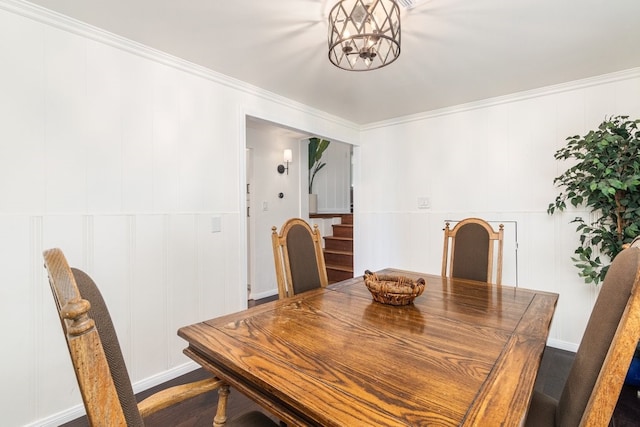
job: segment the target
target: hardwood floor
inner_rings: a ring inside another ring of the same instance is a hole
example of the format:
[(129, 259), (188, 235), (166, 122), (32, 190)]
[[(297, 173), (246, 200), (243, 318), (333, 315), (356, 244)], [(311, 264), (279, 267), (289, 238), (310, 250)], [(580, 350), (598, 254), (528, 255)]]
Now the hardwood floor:
[[(217, 397), (218, 392), (214, 391), (174, 406), (145, 419), (145, 426), (150, 427), (198, 427), (211, 426), (216, 409)], [(547, 347), (544, 354), (535, 387), (539, 391), (558, 399), (562, 391), (574, 357), (574, 353), (553, 348)], [(631, 387), (625, 386), (622, 392), (610, 427), (640, 427), (640, 400), (639, 391)], [(238, 392), (232, 389), (230, 394), (227, 413), (230, 419), (253, 410), (262, 410), (259, 406)], [(139, 400), (166, 387), (205, 378), (209, 375), (202, 369), (198, 369), (171, 381), (140, 393), (136, 395)], [(86, 417), (82, 417), (62, 425), (66, 427), (81, 427), (88, 426)], [(274, 296), (257, 302), (249, 302), (250, 306), (278, 298)]]

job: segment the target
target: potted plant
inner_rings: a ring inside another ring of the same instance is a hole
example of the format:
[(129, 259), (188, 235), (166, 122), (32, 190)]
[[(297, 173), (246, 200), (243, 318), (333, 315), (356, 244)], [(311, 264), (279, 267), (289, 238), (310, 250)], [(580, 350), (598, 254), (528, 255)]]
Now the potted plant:
[(309, 139), (308, 149), (309, 169), (308, 185), (309, 197), (309, 213), (317, 213), (317, 194), (313, 194), (313, 184), (316, 174), (327, 164), (321, 161), (323, 154), (330, 144), (330, 141), (315, 137)]
[[(580, 243), (572, 259), (586, 283), (597, 284), (604, 279), (612, 259), (640, 233), (640, 162), (640, 119), (630, 121), (628, 116), (616, 116), (604, 120), (597, 129), (590, 131), (583, 137), (575, 136), (569, 137), (567, 145), (554, 153), (557, 160), (571, 160), (574, 164), (562, 174), (554, 179), (554, 184), (565, 188), (548, 207), (548, 214), (565, 210), (567, 198), (574, 207), (586, 206), (594, 220), (589, 222), (578, 216), (572, 222), (578, 224), (576, 230), (579, 234)], [(640, 342), (626, 377), (626, 383), (640, 387)]]
[(579, 275), (588, 283), (597, 284), (603, 280), (611, 260), (621, 251), (624, 244), (629, 243), (640, 233), (640, 165), (640, 120), (629, 120), (627, 116), (615, 116), (602, 122), (598, 129), (590, 131), (583, 137), (576, 136), (568, 137), (568, 144), (556, 152), (554, 157), (558, 160), (571, 160), (575, 163), (561, 175), (554, 179), (554, 184), (565, 188), (548, 207), (548, 214), (565, 210), (567, 198), (574, 207), (586, 206), (595, 220), (588, 222), (581, 217), (577, 217), (570, 222), (578, 224), (576, 230), (579, 234), (580, 243), (572, 259), (579, 270)]

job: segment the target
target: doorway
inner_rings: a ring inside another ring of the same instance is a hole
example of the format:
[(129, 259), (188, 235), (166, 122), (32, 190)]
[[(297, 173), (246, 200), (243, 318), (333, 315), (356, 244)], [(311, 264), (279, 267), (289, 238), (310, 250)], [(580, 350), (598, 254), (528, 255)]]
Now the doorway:
[[(302, 131), (288, 128), (268, 121), (246, 116), (245, 141), (245, 185), (244, 192), (246, 215), (246, 270), (248, 297), (255, 300), (269, 297), (277, 294), (277, 288), (271, 240), (272, 226), (278, 230), (287, 219), (298, 216), (309, 221), (308, 200), (308, 140), (312, 135)], [(337, 186), (344, 184), (344, 213), (351, 211), (351, 168), (350, 145), (336, 141), (336, 147), (342, 145), (350, 148), (335, 156), (341, 157), (340, 161), (327, 157), (327, 166), (322, 170), (323, 174), (331, 175), (331, 179), (324, 177), (318, 183), (324, 191), (332, 191)], [(292, 160), (281, 174), (278, 170), (280, 165), (284, 165), (284, 152), (287, 148), (292, 151)], [(347, 172), (338, 174), (330, 171), (339, 164), (346, 164)], [(329, 203), (335, 203), (335, 196)], [(330, 201), (326, 197), (325, 204)]]
[[(305, 216), (309, 213), (301, 211), (302, 202), (301, 198), (302, 192), (301, 183), (301, 173), (307, 173), (307, 168), (301, 166), (301, 142), (310, 138), (305, 132), (288, 129), (273, 123), (247, 116), (246, 121), (245, 162), (245, 199), (247, 240), (246, 245), (247, 249), (246, 276), (250, 291), (248, 295), (250, 299), (261, 299), (277, 294), (277, 287), (271, 242), (272, 226), (279, 228), (287, 218)], [(286, 168), (278, 168), (284, 163), (284, 150), (292, 150), (292, 158)]]

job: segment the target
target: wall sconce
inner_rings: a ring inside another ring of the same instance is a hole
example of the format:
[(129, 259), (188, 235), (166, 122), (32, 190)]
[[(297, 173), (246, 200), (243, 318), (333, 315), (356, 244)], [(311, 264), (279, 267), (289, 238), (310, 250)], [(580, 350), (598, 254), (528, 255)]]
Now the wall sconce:
[(286, 168), (283, 164), (278, 165), (277, 170), (280, 174), (282, 174), (286, 171), (288, 176), (289, 163), (293, 162), (292, 161), (292, 150), (290, 149), (285, 149), (283, 155), (283, 160), (286, 164)]

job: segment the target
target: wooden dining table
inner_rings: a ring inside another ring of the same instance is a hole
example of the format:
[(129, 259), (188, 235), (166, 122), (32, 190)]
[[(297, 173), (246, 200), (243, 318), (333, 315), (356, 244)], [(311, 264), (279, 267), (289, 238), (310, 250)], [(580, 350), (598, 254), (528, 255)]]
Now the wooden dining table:
[(289, 425), (340, 426), (517, 426), (525, 419), (558, 297), (553, 293), (385, 268), (378, 273), (426, 280), (426, 289), (408, 306), (393, 306), (374, 302), (361, 276), (291, 297), (263, 304), (235, 313), (180, 328), (177, 334), (189, 343), (184, 353)]

